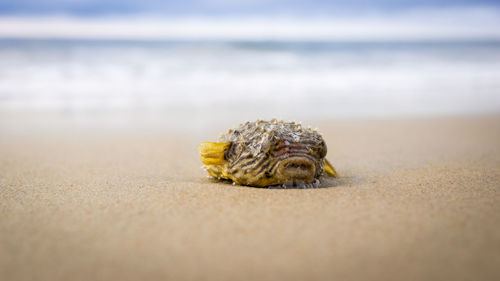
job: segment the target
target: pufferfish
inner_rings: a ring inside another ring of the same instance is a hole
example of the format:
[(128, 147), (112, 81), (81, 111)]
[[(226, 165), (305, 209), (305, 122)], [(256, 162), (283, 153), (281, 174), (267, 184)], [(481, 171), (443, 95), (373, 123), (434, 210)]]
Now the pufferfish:
[(258, 120), (254, 122), (246, 122), (220, 136), (219, 142), (204, 142), (199, 145), (198, 149), (202, 163), (209, 176), (219, 179), (230, 180), (235, 184), (259, 187), (271, 187), (276, 186), (289, 187), (293, 186), (304, 187), (318, 187), (320, 177), (324, 174), (335, 178), (340, 177), (333, 167), (325, 157), (327, 153), (327, 146), (321, 135), (317, 131), (310, 128), (304, 128), (300, 123), (279, 121), (273, 119), (269, 121)]

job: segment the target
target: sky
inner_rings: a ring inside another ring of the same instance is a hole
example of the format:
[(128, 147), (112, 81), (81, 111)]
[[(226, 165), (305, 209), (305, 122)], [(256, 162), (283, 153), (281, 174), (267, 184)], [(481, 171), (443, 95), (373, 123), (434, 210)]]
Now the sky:
[(0, 0), (0, 15), (17, 15), (21, 14), (36, 15), (61, 14), (85, 16), (108, 15), (158, 14), (171, 16), (194, 15), (198, 16), (245, 15), (268, 15), (283, 14), (292, 15), (311, 14), (344, 13), (356, 14), (366, 11), (380, 11), (391, 12), (409, 9), (484, 6), (491, 7), (500, 5), (499, 1), (487, 0), (422, 0), (418, 1), (402, 0), (352, 0), (348, 1), (332, 0), (185, 0), (181, 1), (177, 0)]
[(188, 0), (181, 1), (168, 0), (0, 0), (0, 38), (62, 38), (155, 40), (172, 39), (273, 40), (437, 40), (500, 40), (500, 1), (482, 0), (423, 0), (419, 1), (399, 0), (353, 0), (349, 1), (331, 0)]

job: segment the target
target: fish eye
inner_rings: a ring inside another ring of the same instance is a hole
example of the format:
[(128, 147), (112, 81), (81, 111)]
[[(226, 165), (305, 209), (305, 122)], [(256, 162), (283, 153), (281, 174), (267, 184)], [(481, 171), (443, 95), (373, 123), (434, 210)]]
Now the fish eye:
[(325, 143), (323, 142), (322, 142), (318, 149), (318, 153), (320, 157), (321, 158), (325, 157), (327, 153), (327, 148)]

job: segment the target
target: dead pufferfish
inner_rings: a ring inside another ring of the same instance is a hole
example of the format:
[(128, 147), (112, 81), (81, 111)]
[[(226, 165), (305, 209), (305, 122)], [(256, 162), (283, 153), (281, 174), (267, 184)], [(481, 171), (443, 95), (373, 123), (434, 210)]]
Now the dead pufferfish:
[(339, 177), (335, 170), (325, 157), (327, 153), (327, 146), (321, 135), (317, 131), (310, 128), (304, 128), (300, 123), (279, 121), (273, 119), (269, 121), (246, 122), (220, 136), (219, 142), (205, 142), (200, 144), (198, 148), (201, 160), (209, 176), (220, 179), (231, 180), (235, 184), (262, 187), (281, 186), (318, 187), (320, 177), (324, 174), (335, 178)]

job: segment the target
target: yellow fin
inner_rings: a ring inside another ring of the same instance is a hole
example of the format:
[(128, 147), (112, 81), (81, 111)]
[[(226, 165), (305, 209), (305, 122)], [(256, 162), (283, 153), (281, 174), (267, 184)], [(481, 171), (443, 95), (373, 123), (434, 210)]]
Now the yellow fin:
[(230, 147), (230, 143), (203, 142), (198, 146), (198, 150), (202, 163), (206, 165), (218, 165), (223, 164), (225, 160), (224, 157), (224, 152)]
[(338, 174), (328, 160), (325, 157), (325, 163), (324, 170), (326, 173), (328, 175), (335, 178), (339, 178), (339, 176)]

